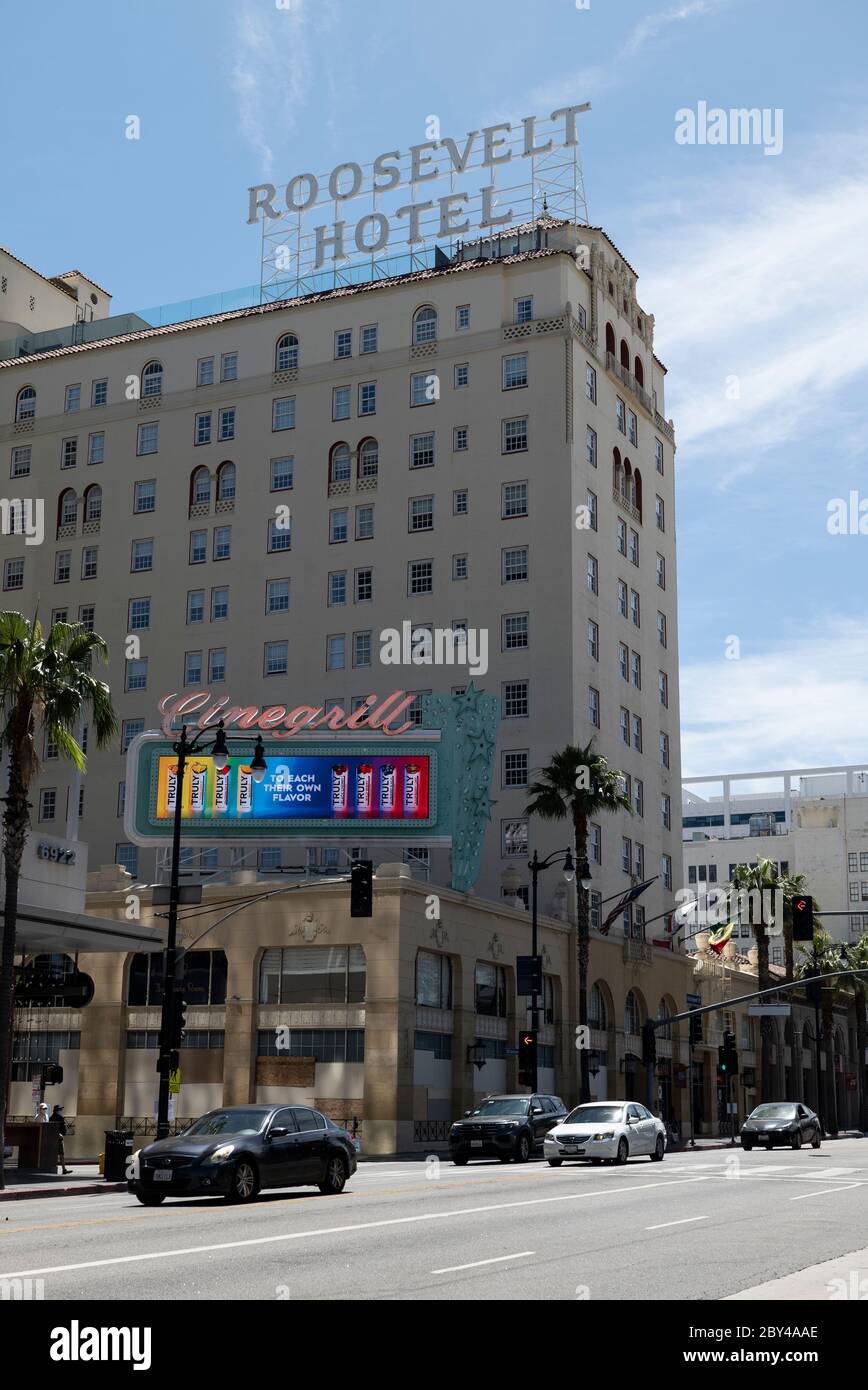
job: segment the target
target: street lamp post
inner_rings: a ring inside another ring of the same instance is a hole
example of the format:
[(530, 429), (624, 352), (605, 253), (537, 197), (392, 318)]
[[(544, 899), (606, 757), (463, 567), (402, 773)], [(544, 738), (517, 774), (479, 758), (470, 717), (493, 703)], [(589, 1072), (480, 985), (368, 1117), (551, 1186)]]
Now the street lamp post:
[[(575, 868), (571, 852), (568, 847), (565, 851), (555, 851), (540, 862), (536, 849), (529, 863), (532, 883), (531, 899), (532, 919), (532, 957), (534, 962), (533, 989), (531, 1000), (531, 1029), (536, 1040), (538, 1036), (539, 1016), (538, 979), (541, 973), (538, 968), (538, 880), (540, 872), (562, 859), (564, 878), (567, 883), (572, 882), (575, 875)], [(538, 1043), (534, 1049), (532, 1071), (531, 1094), (536, 1093), (538, 1088)]]
[[(200, 730), (189, 741), (185, 724), (172, 748), (178, 758), (173, 827), (169, 901), (167, 920), (167, 941), (164, 956), (163, 987), (158, 1061), (159, 1081), (157, 1116), (157, 1139), (167, 1138), (169, 1129), (168, 1111), (172, 1046), (172, 1030), (176, 1004), (177, 928), (179, 897), (179, 879), (184, 773), (190, 756), (199, 751), (209, 730)], [(253, 758), (250, 765), (253, 780), (261, 783), (266, 771), (266, 764), (261, 736), (257, 736)], [(211, 756), (228, 756), (228, 751), (222, 719), (217, 726)]]

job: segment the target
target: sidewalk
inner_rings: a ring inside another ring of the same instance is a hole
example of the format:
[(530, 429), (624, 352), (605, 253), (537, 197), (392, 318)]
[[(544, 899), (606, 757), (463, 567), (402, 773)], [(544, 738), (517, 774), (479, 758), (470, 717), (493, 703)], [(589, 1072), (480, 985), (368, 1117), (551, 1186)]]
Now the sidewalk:
[(23, 1170), (8, 1170), (5, 1174), (6, 1189), (0, 1192), (0, 1202), (41, 1197), (80, 1195), (92, 1195), (109, 1192), (126, 1191), (127, 1182), (107, 1182), (100, 1176), (97, 1162), (77, 1163), (73, 1161), (70, 1165), (72, 1171), (67, 1174), (60, 1173), (52, 1174)]

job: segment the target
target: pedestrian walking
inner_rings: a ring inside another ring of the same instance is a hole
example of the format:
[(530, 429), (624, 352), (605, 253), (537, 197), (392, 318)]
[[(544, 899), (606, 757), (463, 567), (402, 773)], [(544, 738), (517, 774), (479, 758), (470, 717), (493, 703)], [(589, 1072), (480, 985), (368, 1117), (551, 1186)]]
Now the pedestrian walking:
[(36, 1120), (40, 1122), (48, 1123), (50, 1118), (47, 1103), (41, 1102), (37, 1105)]
[(62, 1106), (56, 1103), (51, 1114), (51, 1121), (58, 1125), (58, 1158), (63, 1174), (69, 1174), (73, 1171), (65, 1166), (64, 1136), (67, 1134), (67, 1128)]

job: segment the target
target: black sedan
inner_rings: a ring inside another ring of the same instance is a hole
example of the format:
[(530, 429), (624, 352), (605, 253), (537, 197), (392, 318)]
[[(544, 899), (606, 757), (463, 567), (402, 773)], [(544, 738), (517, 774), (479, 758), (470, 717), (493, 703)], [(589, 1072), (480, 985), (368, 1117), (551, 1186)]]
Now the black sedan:
[(232, 1203), (251, 1202), (262, 1189), (314, 1185), (325, 1195), (339, 1195), (357, 1166), (354, 1144), (349, 1134), (319, 1112), (306, 1106), (250, 1105), (213, 1109), (176, 1136), (148, 1144), (135, 1154), (129, 1189), (145, 1206), (159, 1205), (167, 1196), (220, 1195)]
[(797, 1151), (804, 1142), (810, 1142), (812, 1148), (817, 1149), (821, 1146), (822, 1131), (818, 1116), (802, 1103), (764, 1103), (753, 1110), (741, 1128), (741, 1147), (748, 1152), (754, 1147), (766, 1147), (770, 1149), (775, 1145), (788, 1145)]
[(503, 1162), (526, 1162), (534, 1150), (539, 1150), (548, 1131), (565, 1118), (566, 1110), (560, 1098), (548, 1095), (513, 1094), (488, 1096), (471, 1111), (466, 1111), (463, 1119), (452, 1124), (449, 1135), (450, 1156), (456, 1165), (466, 1164), (470, 1158), (497, 1157)]

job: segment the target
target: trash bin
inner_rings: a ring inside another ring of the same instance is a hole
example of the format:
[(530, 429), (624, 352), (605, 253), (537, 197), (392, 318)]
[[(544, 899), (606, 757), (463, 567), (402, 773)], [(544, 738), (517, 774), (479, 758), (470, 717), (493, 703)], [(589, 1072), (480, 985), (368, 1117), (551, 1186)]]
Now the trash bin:
[(105, 1137), (104, 1177), (108, 1181), (119, 1182), (127, 1179), (127, 1160), (132, 1157), (133, 1131), (106, 1130)]

